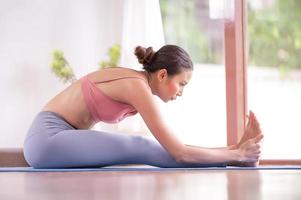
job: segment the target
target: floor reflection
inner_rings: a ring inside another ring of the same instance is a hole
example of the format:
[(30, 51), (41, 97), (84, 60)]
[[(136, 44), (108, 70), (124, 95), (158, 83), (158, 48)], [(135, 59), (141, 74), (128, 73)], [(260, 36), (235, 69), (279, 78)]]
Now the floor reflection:
[(228, 200), (251, 200), (274, 199), (280, 200), (287, 199), (300, 200), (301, 194), (300, 186), (301, 184), (301, 170), (200, 170), (183, 170), (179, 171), (143, 171), (77, 172), (28, 173), (0, 173), (0, 199), (11, 199), (50, 200), (70, 199), (74, 200), (85, 199), (101, 199), (146, 200), (150, 199), (163, 200), (191, 200), (207, 199)]
[(47, 174), (29, 173), (24, 175), (24, 186), (27, 193), (32, 195), (32, 199), (45, 199), (45, 197), (51, 199), (70, 198), (75, 199), (113, 199), (154, 199), (158, 200), (173, 199), (225, 199), (227, 196), (227, 181), (226, 174), (218, 171), (190, 172), (179, 172), (107, 172), (97, 173), (93, 172), (89, 173), (55, 173)]
[(262, 198), (262, 184), (260, 171), (252, 170), (244, 171), (246, 170), (242, 170), (236, 171), (238, 170), (234, 171), (228, 171), (227, 174), (227, 181), (228, 199), (231, 200), (261, 200)]

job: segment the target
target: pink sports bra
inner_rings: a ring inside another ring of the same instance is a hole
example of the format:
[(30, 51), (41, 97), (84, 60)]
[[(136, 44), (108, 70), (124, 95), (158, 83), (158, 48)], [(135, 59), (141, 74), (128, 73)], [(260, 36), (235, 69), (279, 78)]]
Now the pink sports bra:
[(81, 83), (82, 90), (85, 102), (91, 115), (93, 119), (96, 123), (102, 121), (108, 123), (116, 123), (122, 120), (126, 117), (134, 115), (137, 113), (137, 110), (131, 105), (125, 103), (119, 102), (113, 99), (102, 92), (96, 85), (98, 83), (103, 83), (118, 80), (129, 78), (137, 78), (146, 81), (145, 79), (138, 77), (125, 77), (108, 80), (97, 82), (93, 82), (89, 80), (87, 76), (85, 76), (80, 79)]

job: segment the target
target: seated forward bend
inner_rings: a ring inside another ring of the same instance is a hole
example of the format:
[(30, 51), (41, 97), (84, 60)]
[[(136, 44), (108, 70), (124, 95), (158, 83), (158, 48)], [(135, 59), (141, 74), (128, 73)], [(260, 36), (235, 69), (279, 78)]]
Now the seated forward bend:
[[(260, 153), (259, 143), (262, 137), (258, 121), (253, 113), (250, 113), (245, 135), (237, 145), (221, 148), (208, 148), (186, 145), (179, 140), (166, 125), (154, 100), (154, 96), (158, 96), (162, 101), (167, 102), (174, 100), (183, 95), (184, 88), (190, 81), (193, 71), (193, 63), (185, 50), (175, 45), (166, 45), (155, 52), (151, 47), (147, 48), (139, 46), (135, 49), (135, 55), (143, 66), (143, 70), (139, 71), (120, 67), (101, 70), (90, 73), (76, 81), (49, 101), (37, 115), (28, 131), (24, 144), (24, 156), (28, 163), (35, 168), (89, 167), (98, 167), (122, 164), (144, 164), (161, 167), (191, 167), (237, 165), (254, 165), (258, 161)], [(139, 112), (144, 121), (156, 139), (155, 141), (139, 136), (132, 136), (124, 134), (113, 134), (101, 131), (89, 130), (98, 122), (117, 123), (126, 117), (129, 117)]]

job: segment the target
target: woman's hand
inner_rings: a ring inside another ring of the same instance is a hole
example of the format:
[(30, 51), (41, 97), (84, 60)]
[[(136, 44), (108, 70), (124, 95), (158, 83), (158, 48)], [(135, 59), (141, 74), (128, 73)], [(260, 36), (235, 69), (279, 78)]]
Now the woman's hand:
[[(238, 144), (232, 146), (231, 149), (239, 149), (248, 144), (246, 143), (249, 142), (249, 143), (253, 140), (251, 139), (257, 140), (254, 138), (262, 138), (258, 141), (261, 141), (263, 137), (259, 122), (258, 121), (255, 115), (252, 111), (249, 112), (248, 121), (248, 122), (246, 126), (244, 134)], [(235, 163), (234, 164), (234, 165), (245, 166), (258, 166), (259, 164), (259, 156), (257, 160), (253, 162)], [(257, 145), (259, 148), (260, 151), (260, 146), (257, 142)]]
[(240, 156), (240, 160), (238, 161), (238, 165), (243, 166), (256, 166), (256, 163), (258, 163), (261, 151), (260, 150), (260, 146), (259, 142), (262, 140), (263, 136), (263, 135), (260, 134), (253, 138), (249, 139), (240, 145), (238, 149), (237, 149)]

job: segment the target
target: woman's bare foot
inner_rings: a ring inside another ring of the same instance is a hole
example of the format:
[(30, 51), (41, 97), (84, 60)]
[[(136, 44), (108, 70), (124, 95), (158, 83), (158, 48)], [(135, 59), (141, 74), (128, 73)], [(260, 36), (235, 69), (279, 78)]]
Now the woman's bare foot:
[(239, 152), (240, 158), (239, 160), (235, 161), (230, 163), (230, 165), (237, 166), (257, 166), (258, 161), (260, 156), (260, 144), (259, 144), (263, 137), (263, 135), (261, 134), (253, 138), (249, 139), (245, 142), (240, 145), (237, 149), (233, 149), (237, 152)]
[[(248, 122), (246, 126), (244, 134), (239, 142), (236, 146), (236, 148), (238, 148), (248, 140), (257, 137), (258, 135), (262, 135), (262, 132), (260, 128), (260, 125), (255, 115), (251, 110), (249, 113), (248, 120)], [(249, 163), (241, 163), (238, 165), (243, 166), (257, 166), (259, 165), (259, 161), (255, 162)]]
[(252, 138), (254, 138), (262, 133), (260, 127), (260, 125), (255, 115), (251, 110), (249, 113), (248, 120), (248, 122), (246, 126), (244, 134), (241, 139), (239, 143), (237, 145), (238, 147), (248, 140)]

